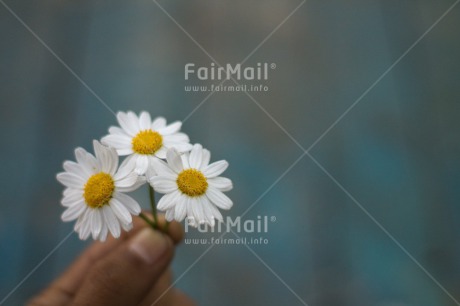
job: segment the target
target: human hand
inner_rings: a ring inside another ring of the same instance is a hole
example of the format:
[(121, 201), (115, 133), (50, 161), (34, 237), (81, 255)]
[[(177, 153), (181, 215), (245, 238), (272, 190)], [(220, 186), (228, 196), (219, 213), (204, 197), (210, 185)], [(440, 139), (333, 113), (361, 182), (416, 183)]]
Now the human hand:
[[(168, 235), (147, 227), (146, 223), (138, 217), (133, 218), (134, 228), (129, 232), (125, 233), (118, 239), (109, 238), (105, 243), (95, 242), (70, 266), (66, 272), (57, 279), (45, 290), (29, 302), (28, 306), (50, 305), (54, 306), (69, 305), (152, 305), (158, 306), (175, 305), (195, 305), (189, 298), (175, 288), (171, 288), (172, 276), (169, 265), (174, 253), (174, 246), (182, 240), (184, 234), (181, 225), (173, 221), (168, 228)], [(165, 222), (163, 217), (159, 216), (160, 227)]]

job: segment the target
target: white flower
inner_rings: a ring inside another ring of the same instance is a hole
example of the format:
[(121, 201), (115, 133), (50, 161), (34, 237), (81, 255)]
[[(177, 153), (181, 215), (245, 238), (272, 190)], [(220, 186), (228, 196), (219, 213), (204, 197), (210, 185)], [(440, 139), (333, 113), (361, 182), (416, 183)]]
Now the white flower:
[(156, 158), (165, 159), (167, 150), (172, 147), (176, 148), (180, 153), (190, 151), (192, 146), (189, 142), (189, 137), (185, 134), (179, 132), (182, 124), (179, 120), (167, 126), (165, 118), (159, 117), (152, 121), (148, 112), (141, 112), (139, 117), (132, 112), (117, 112), (117, 118), (118, 122), (121, 127), (109, 127), (110, 134), (102, 138), (101, 142), (106, 145), (115, 148), (119, 156), (129, 155), (127, 163), (135, 163), (135, 170), (139, 175), (143, 175)]
[(115, 149), (106, 147), (94, 140), (95, 157), (80, 147), (75, 150), (76, 162), (66, 161), (63, 166), (65, 171), (57, 175), (57, 180), (67, 187), (64, 191), (62, 205), (67, 208), (61, 216), (63, 221), (71, 221), (77, 219), (74, 229), (79, 233), (79, 238), (85, 240), (92, 234), (93, 239), (104, 241), (109, 231), (117, 239), (121, 233), (120, 227), (128, 232), (132, 227), (132, 215), (138, 215), (141, 211), (139, 204), (129, 196), (123, 193), (133, 191), (146, 182), (145, 178), (138, 176), (130, 165), (123, 163), (118, 169), (118, 156)]
[(223, 160), (209, 164), (210, 158), (210, 152), (202, 147), (200, 144), (195, 144), (190, 153), (186, 153), (181, 156), (174, 148), (167, 151), (167, 163), (159, 160), (154, 162), (154, 169), (157, 174), (152, 176), (148, 173), (148, 181), (157, 192), (165, 194), (158, 203), (157, 208), (166, 212), (165, 216), (168, 221), (174, 220), (181, 221), (187, 216), (191, 219), (191, 225), (196, 226), (203, 223), (215, 226), (215, 219), (223, 221), (222, 215), (217, 208), (228, 210), (233, 206), (232, 200), (222, 192), (232, 190), (232, 182), (229, 178), (219, 177), (228, 167), (228, 163)]

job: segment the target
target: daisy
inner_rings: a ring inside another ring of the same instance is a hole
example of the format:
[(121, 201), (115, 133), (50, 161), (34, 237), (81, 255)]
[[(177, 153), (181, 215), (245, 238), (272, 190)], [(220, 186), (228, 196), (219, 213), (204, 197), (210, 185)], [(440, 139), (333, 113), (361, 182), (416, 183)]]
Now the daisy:
[(97, 141), (93, 141), (95, 156), (80, 148), (75, 149), (75, 155), (77, 162), (67, 161), (63, 165), (65, 172), (57, 174), (57, 180), (67, 187), (63, 194), (62, 205), (67, 208), (62, 215), (62, 220), (67, 222), (77, 220), (74, 228), (79, 234), (80, 239), (85, 240), (92, 234), (93, 239), (104, 241), (109, 231), (117, 239), (121, 233), (121, 228), (128, 232), (132, 227), (132, 215), (138, 215), (141, 211), (139, 204), (129, 196), (123, 193), (133, 191), (146, 182), (145, 178), (138, 176), (129, 164), (123, 163), (118, 169), (118, 156), (115, 149), (103, 146)]
[(153, 160), (158, 158), (165, 159), (167, 150), (173, 147), (177, 149), (180, 153), (190, 151), (192, 147), (186, 134), (179, 132), (181, 127), (182, 123), (178, 121), (167, 125), (164, 117), (158, 117), (152, 121), (149, 113), (144, 111), (140, 113), (139, 117), (132, 112), (117, 112), (117, 118), (118, 122), (121, 127), (109, 127), (109, 134), (101, 139), (102, 143), (116, 149), (119, 156), (129, 155), (126, 162), (135, 164), (135, 170), (139, 175), (143, 175), (152, 164)]
[(173, 148), (167, 151), (167, 163), (159, 160), (154, 162), (154, 170), (157, 175), (147, 174), (148, 181), (157, 192), (165, 194), (160, 200), (157, 207), (159, 210), (166, 211), (165, 216), (168, 221), (176, 220), (180, 222), (187, 216), (190, 218), (192, 227), (204, 223), (214, 226), (216, 219), (222, 222), (223, 218), (218, 208), (226, 210), (230, 209), (233, 204), (231, 199), (222, 192), (231, 190), (233, 186), (230, 179), (218, 176), (225, 171), (228, 166), (227, 162), (223, 160), (209, 164), (210, 158), (210, 152), (202, 147), (200, 144), (195, 144), (190, 153), (186, 153), (181, 156), (177, 150)]

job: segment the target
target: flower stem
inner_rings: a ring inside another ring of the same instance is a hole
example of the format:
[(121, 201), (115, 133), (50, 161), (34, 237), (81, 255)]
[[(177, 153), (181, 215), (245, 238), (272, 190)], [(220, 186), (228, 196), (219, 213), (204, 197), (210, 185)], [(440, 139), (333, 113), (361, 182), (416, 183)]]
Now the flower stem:
[(169, 223), (171, 222), (166, 221), (165, 226), (162, 228), (159, 227), (158, 217), (155, 202), (155, 192), (152, 186), (149, 185), (149, 193), (150, 203), (153, 219), (153, 220), (148, 217), (143, 213), (141, 212), (138, 216), (143, 219), (149, 226), (156, 230), (159, 230), (167, 234), (168, 233)]
[(155, 202), (155, 193), (153, 188), (150, 184), (149, 186), (149, 192), (150, 200), (150, 204), (155, 225), (158, 226), (158, 219), (156, 207)]
[(151, 220), (143, 213), (141, 212), (139, 215), (140, 219), (141, 218), (154, 229), (158, 229), (157, 225)]

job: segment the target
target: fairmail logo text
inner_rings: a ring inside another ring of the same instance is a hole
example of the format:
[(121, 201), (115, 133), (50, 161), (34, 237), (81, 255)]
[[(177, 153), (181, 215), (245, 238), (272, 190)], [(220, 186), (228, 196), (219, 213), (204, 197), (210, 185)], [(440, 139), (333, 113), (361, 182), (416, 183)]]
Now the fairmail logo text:
[(240, 63), (233, 65), (228, 63), (222, 66), (219, 66), (212, 62), (209, 67), (202, 66), (198, 67), (193, 63), (187, 63), (184, 68), (185, 81), (194, 78), (201, 80), (228, 80), (232, 79), (239, 80), (249, 80), (247, 81), (256, 80), (268, 80), (269, 76), (269, 71), (276, 68), (276, 64), (272, 63), (257, 63), (256, 66), (247, 66), (243, 67)]

